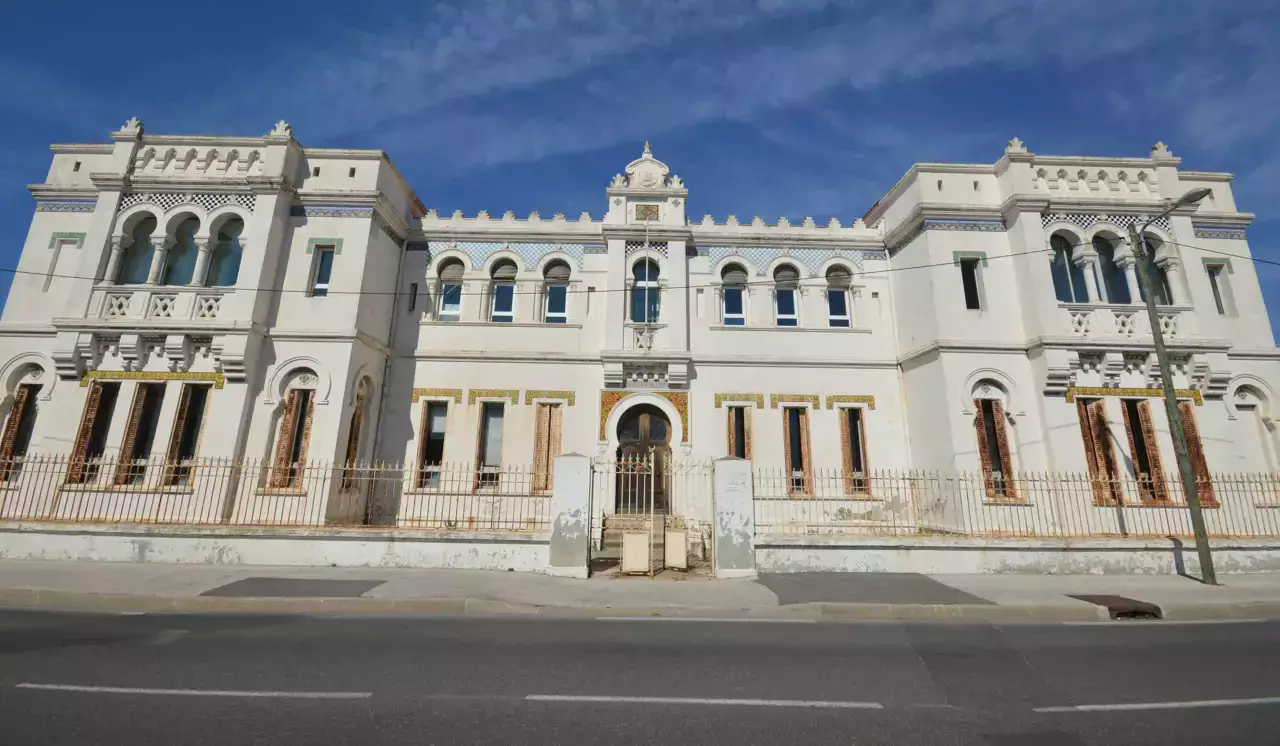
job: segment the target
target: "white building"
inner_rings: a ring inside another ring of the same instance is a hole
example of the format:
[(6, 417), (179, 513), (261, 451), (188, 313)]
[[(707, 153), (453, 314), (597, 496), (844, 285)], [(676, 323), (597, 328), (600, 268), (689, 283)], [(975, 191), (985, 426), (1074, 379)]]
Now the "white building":
[[(0, 462), (26, 454), (69, 454), (75, 491), (126, 489), (144, 479), (133, 460), (167, 463), (158, 492), (182, 491), (186, 459), (403, 462), (416, 472), (405, 490), (432, 490), (436, 463), (465, 463), (479, 489), (504, 465), (530, 465), (536, 492), (549, 487), (549, 457), (568, 451), (607, 457), (652, 445), (674, 464), (738, 454), (791, 475), (785, 488), (800, 497), (814, 490), (814, 470), (835, 469), (849, 495), (862, 492), (866, 470), (982, 470), (996, 502), (1023, 499), (1002, 480), (1012, 470), (1128, 475), (1176, 470), (1147, 324), (1126, 236), (1130, 225), (1192, 188), (1209, 187), (1212, 196), (1153, 224), (1148, 233), (1163, 275), (1160, 317), (1197, 441), (1196, 460), (1213, 472), (1278, 472), (1272, 420), (1280, 363), (1244, 232), (1254, 216), (1236, 210), (1228, 174), (1186, 170), (1161, 143), (1145, 158), (1039, 156), (1014, 139), (995, 164), (917, 164), (852, 226), (689, 215), (689, 190), (648, 148), (607, 185), (603, 216), (441, 215), (426, 209), (382, 151), (303, 148), (283, 121), (262, 138), (149, 135), (132, 119), (105, 144), (55, 145), (47, 179), (30, 187), (36, 208), (0, 328), (4, 423)], [(253, 494), (286, 493), (294, 478), (288, 468), (272, 470)], [(1140, 478), (1142, 501), (1160, 502), (1168, 479)], [(243, 516), (248, 497), (231, 491), (213, 510)], [(113, 475), (93, 470), (97, 458), (122, 459)]]

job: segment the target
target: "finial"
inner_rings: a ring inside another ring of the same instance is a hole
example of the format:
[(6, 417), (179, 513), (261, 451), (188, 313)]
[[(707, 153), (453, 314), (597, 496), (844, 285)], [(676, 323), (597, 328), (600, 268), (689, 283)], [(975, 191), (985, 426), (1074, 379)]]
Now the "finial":
[(652, 155), (649, 141), (646, 140), (644, 146), (643, 156), (651, 157)]
[(1023, 142), (1018, 137), (1014, 137), (1008, 141), (1005, 151), (1007, 153), (1026, 153), (1027, 150)]
[(1162, 157), (1166, 158), (1174, 156), (1172, 153), (1163, 141), (1158, 141), (1151, 149), (1151, 157)]
[(291, 125), (283, 119), (277, 122), (267, 136), (270, 137), (292, 138), (292, 132)]
[(135, 134), (141, 134), (143, 127), (142, 122), (135, 116), (128, 119), (118, 131), (122, 133)]

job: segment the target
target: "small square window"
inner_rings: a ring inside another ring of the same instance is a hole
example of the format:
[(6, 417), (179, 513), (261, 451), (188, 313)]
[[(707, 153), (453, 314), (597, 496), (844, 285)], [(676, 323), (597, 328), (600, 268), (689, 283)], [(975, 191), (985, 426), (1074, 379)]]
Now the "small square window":
[(79, 161), (75, 161), (73, 167), (73, 172), (79, 172), (81, 167), (81, 162)]
[(349, 170), (349, 177), (355, 177), (356, 173), (356, 168), (352, 166)]
[(320, 166), (319, 168), (318, 166), (313, 168), (312, 176), (317, 178), (320, 174)]

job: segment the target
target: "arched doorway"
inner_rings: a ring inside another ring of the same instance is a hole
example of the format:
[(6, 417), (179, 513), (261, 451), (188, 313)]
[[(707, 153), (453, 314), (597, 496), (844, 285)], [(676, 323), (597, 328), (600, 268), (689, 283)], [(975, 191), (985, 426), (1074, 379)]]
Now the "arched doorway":
[(618, 512), (649, 512), (652, 494), (652, 511), (665, 512), (669, 509), (666, 474), (671, 452), (670, 444), (671, 426), (667, 417), (658, 407), (648, 404), (640, 404), (630, 408), (622, 414), (617, 430), (619, 444), (616, 455), (618, 460)]

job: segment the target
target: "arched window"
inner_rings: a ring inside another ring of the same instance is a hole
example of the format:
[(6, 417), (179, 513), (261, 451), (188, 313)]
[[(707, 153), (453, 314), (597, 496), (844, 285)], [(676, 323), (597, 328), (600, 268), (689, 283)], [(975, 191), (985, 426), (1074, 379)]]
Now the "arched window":
[(243, 251), (241, 236), (244, 226), (243, 221), (238, 218), (232, 218), (224, 223), (219, 229), (217, 239), (207, 271), (207, 285), (217, 287), (230, 287), (236, 284)]
[(160, 284), (165, 285), (188, 285), (192, 282), (198, 249), (195, 238), (200, 223), (197, 218), (192, 217), (183, 221), (176, 230), (176, 243), (168, 250)]
[(1054, 234), (1050, 240), (1052, 255), (1051, 271), (1057, 300), (1062, 303), (1089, 303), (1087, 288), (1082, 267), (1072, 261), (1073, 247), (1068, 239), (1060, 234)]
[(507, 258), (496, 263), (491, 271), (490, 304), (490, 321), (499, 322), (509, 323), (514, 321), (515, 291), (515, 285), (514, 281), (519, 270), (515, 263)]
[(785, 264), (776, 268), (774, 272), (775, 290), (775, 322), (778, 327), (793, 327), (798, 326), (797, 295), (799, 272), (794, 266)]
[(826, 296), (828, 309), (829, 327), (851, 327), (851, 318), (849, 296), (849, 290), (852, 275), (849, 269), (842, 265), (834, 265), (826, 273), (827, 285)]
[(1007, 394), (997, 382), (983, 379), (976, 384), (973, 390), (975, 414), (974, 426), (985, 489), (989, 498), (1013, 500), (1019, 498), (1014, 480), (1013, 451), (1006, 425), (1006, 408)]
[(318, 378), (314, 371), (306, 368), (300, 368), (291, 372), (284, 400), (284, 405), (277, 435), (275, 452), (268, 485), (274, 488), (295, 487), (300, 486), (304, 477), (315, 402), (316, 389)]
[(130, 244), (124, 251), (117, 281), (121, 284), (142, 284), (147, 281), (154, 253), (152, 238), (157, 226), (157, 221), (151, 217), (146, 217), (139, 222), (132, 231)]
[(634, 280), (631, 295), (631, 321), (637, 323), (657, 323), (660, 317), (660, 269), (656, 262), (649, 260), (642, 260), (634, 265), (633, 270)]
[(745, 310), (745, 294), (748, 277), (747, 271), (741, 264), (729, 264), (721, 271), (722, 289), (722, 321), (725, 326), (745, 326), (746, 317)]
[(571, 275), (571, 267), (565, 262), (558, 259), (549, 263), (544, 270), (544, 322), (549, 323), (555, 323), (562, 324), (567, 323), (567, 297), (568, 285)]
[(1103, 301), (1112, 304), (1130, 304), (1132, 300), (1124, 270), (1119, 267), (1115, 260), (1115, 247), (1109, 240), (1101, 236), (1095, 236), (1092, 242), (1093, 247), (1098, 256), (1097, 267), (1099, 275), (1099, 288)]
[(1263, 472), (1273, 476), (1280, 468), (1277, 463), (1273, 430), (1274, 424), (1268, 414), (1268, 401), (1259, 391), (1251, 386), (1241, 386), (1236, 391), (1234, 401), (1240, 434), (1234, 439), (1233, 452), (1238, 464), (1236, 471), (1254, 473)]
[(438, 321), (459, 321), (461, 317), (461, 311), (463, 284), (465, 265), (459, 259), (448, 259), (441, 264), (438, 270), (439, 287), (437, 293), (438, 300), (437, 317)]
[[(1149, 233), (1144, 236), (1146, 250), (1153, 259), (1151, 267), (1154, 271), (1155, 301), (1157, 305), (1172, 305), (1174, 297), (1164, 262), (1153, 261), (1158, 254), (1163, 248), (1164, 244), (1162, 240)], [(1140, 283), (1139, 287), (1142, 302), (1146, 301), (1146, 283)]]

